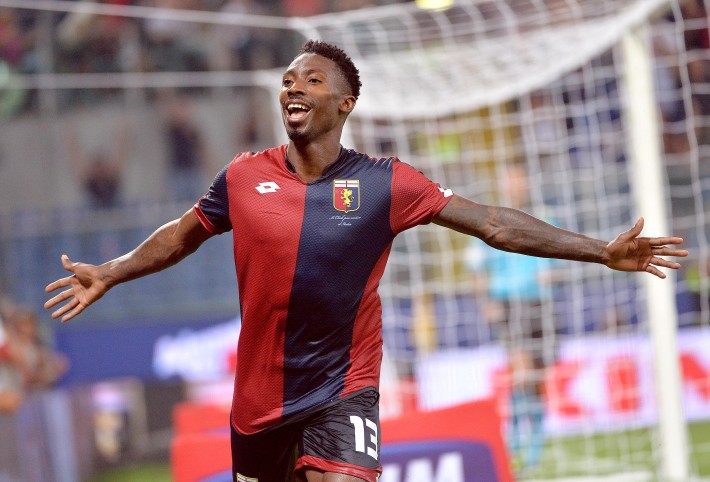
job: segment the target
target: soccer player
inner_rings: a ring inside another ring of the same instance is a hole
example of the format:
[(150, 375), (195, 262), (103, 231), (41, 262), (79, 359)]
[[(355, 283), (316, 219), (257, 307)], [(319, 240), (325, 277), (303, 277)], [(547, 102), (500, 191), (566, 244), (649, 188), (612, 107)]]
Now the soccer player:
[(344, 123), (356, 105), (361, 85), (358, 71), (347, 54), (335, 46), (318, 41), (308, 41), (284, 73), (279, 100), (289, 143), (257, 153), (239, 153), (216, 177), (208, 192), (185, 215), (159, 228), (133, 251), (99, 266), (73, 261), (63, 254), (61, 262), (71, 275), (47, 285), (46, 292), (64, 289), (44, 304), (66, 323), (117, 285), (164, 269), (182, 260), (213, 235), (232, 231), (242, 318), (235, 388), (231, 415), (233, 478), (239, 482), (282, 482), (294, 476), (306, 482), (375, 482), (380, 471), (379, 454), (378, 380), (382, 355), (381, 305), (377, 290), (394, 237), (404, 229), (431, 222), (477, 237), (496, 248), (536, 256), (599, 263), (621, 271), (644, 271), (664, 279), (659, 267), (680, 268), (664, 256), (687, 256), (687, 251), (668, 246), (683, 243), (678, 237), (641, 238), (642, 220), (610, 242), (562, 230), (515, 209), (480, 205), (451, 193), (396, 158), (375, 159), (340, 145)]

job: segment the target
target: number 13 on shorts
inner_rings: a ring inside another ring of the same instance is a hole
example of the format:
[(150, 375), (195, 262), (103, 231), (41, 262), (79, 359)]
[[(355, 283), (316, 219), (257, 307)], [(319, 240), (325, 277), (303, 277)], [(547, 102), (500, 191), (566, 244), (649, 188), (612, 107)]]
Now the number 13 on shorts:
[[(378, 461), (378, 428), (376, 423), (366, 418), (354, 415), (350, 415), (350, 421), (354, 427), (355, 447), (355, 451), (358, 452), (365, 453), (374, 459)], [(368, 434), (370, 440), (366, 440)]]

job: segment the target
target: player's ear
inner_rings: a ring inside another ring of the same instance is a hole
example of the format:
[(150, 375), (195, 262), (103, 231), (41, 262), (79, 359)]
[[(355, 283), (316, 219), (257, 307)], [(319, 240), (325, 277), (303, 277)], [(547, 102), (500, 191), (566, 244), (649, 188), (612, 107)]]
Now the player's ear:
[(354, 108), (356, 103), (356, 100), (354, 96), (348, 94), (344, 94), (342, 98), (339, 107), (341, 111), (346, 114), (350, 114)]

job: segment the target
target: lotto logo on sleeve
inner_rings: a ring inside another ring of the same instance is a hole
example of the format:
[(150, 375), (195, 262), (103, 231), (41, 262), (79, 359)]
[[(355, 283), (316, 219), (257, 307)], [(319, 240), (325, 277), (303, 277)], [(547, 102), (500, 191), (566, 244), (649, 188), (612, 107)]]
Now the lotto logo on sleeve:
[(360, 207), (360, 189), (359, 180), (334, 180), (333, 197), (333, 205), (336, 210), (347, 213), (358, 210)]
[(237, 482), (259, 482), (257, 478), (247, 477), (241, 474), (237, 473), (236, 474), (236, 478)]
[(453, 195), (453, 191), (450, 189), (445, 189), (441, 187), (438, 187), (438, 190), (443, 194), (444, 198), (447, 198)]

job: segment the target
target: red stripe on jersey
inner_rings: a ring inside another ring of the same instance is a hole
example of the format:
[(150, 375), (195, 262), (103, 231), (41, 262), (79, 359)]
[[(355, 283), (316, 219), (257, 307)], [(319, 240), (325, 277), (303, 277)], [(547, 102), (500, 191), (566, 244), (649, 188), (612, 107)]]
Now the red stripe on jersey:
[[(227, 172), (227, 184), (229, 188), (229, 214), (233, 228), (235, 261), (238, 271), (242, 324), (239, 341), (237, 369), (235, 382), (240, 387), (235, 392), (232, 410), (232, 424), (239, 433), (250, 434), (272, 425), (281, 418), (283, 407), (283, 369), (285, 328), (297, 258), (307, 187), (285, 168), (283, 149), (274, 149), (258, 155), (246, 156), (234, 163)], [(284, 205), (290, 208), (285, 212)]]
[(379, 388), (380, 370), (382, 358), (382, 307), (380, 298), (377, 290), (386, 265), (391, 248), (391, 244), (379, 258), (367, 282), (362, 299), (353, 328), (353, 340), (350, 355), (351, 365), (346, 375), (343, 396), (353, 393), (366, 387), (371, 387)]
[(391, 227), (395, 234), (417, 225), (430, 223), (434, 216), (440, 212), (451, 199), (450, 190), (447, 194), (438, 184), (432, 182), (408, 164), (400, 161), (393, 164), (394, 174), (392, 178), (392, 208)]

